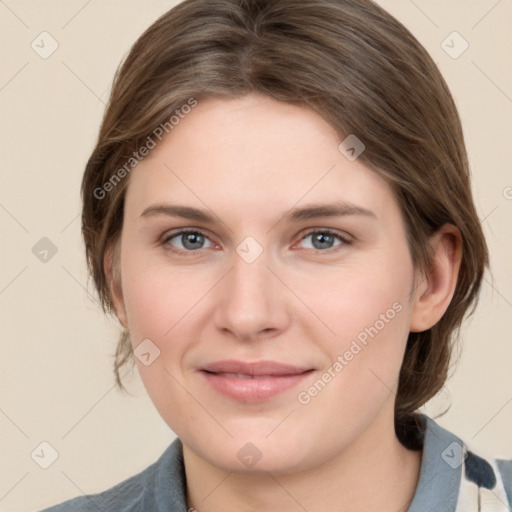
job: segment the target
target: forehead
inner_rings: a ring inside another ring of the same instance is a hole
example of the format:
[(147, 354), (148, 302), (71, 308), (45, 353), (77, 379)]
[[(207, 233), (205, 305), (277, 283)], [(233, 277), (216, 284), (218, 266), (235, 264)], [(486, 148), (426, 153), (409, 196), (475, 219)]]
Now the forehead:
[(394, 198), (388, 185), (376, 172), (363, 165), (360, 160), (350, 161), (337, 149), (342, 139), (320, 115), (305, 107), (287, 104), (255, 93), (236, 99), (207, 99), (199, 102), (131, 173), (127, 197), (127, 207), (137, 207), (138, 214), (152, 202), (178, 201), (202, 208), (213, 207), (232, 210), (247, 215), (285, 209), (304, 203), (347, 201), (375, 211), (393, 207)]

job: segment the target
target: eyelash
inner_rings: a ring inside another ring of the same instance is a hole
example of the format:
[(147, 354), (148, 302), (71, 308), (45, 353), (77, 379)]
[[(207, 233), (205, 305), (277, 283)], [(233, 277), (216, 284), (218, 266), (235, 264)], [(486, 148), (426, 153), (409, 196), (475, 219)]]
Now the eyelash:
[[(301, 236), (299, 242), (311, 235), (317, 233), (327, 234), (328, 235), (333, 236), (342, 242), (333, 248), (325, 249), (304, 249), (313, 251), (316, 253), (332, 253), (341, 250), (344, 246), (351, 245), (352, 241), (338, 232), (328, 228), (322, 229), (313, 229)], [(179, 231), (163, 237), (161, 244), (163, 246), (168, 250), (174, 253), (188, 255), (195, 255), (204, 249), (190, 250), (184, 250), (178, 249), (171, 244), (170, 245), (170, 240), (187, 233), (199, 234), (212, 242), (209, 237), (205, 233), (198, 229), (188, 228), (190, 229), (183, 229)]]

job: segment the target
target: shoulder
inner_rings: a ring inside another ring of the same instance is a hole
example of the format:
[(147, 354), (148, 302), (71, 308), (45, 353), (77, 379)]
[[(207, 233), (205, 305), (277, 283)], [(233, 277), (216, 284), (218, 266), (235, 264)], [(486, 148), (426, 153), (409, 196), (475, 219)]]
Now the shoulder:
[(136, 475), (132, 476), (110, 488), (97, 494), (84, 495), (77, 497), (43, 510), (40, 512), (96, 512), (100, 511), (137, 512), (141, 510), (148, 512), (159, 510), (158, 503), (167, 503), (181, 506), (184, 501), (184, 485), (182, 465), (182, 447), (180, 439), (175, 439), (157, 461)]
[(512, 501), (512, 460), (489, 455), (471, 446), (427, 416), (416, 416), (408, 441), (415, 446), (422, 444), (422, 461), (419, 480), (416, 492), (408, 512), (422, 512), (426, 510), (433, 510), (432, 504), (437, 504), (435, 509), (440, 511), (461, 512), (478, 511), (487, 512), (510, 512)]
[(507, 512), (512, 509), (512, 459), (499, 457), (472, 446), (468, 442), (461, 439), (437, 425), (433, 420), (427, 419), (427, 433), (429, 427), (439, 442), (431, 442), (431, 447), (435, 447), (434, 456), (438, 457), (438, 464), (448, 465), (454, 470), (460, 470), (460, 481), (456, 511), (473, 510), (475, 503), (480, 503), (478, 510), (487, 511), (503, 511)]
[(120, 512), (129, 512), (140, 509), (139, 505), (143, 495), (143, 491), (148, 481), (151, 481), (151, 475), (155, 470), (155, 463), (141, 472), (129, 478), (102, 492), (95, 494), (82, 495), (46, 509), (42, 512), (94, 512), (110, 510)]

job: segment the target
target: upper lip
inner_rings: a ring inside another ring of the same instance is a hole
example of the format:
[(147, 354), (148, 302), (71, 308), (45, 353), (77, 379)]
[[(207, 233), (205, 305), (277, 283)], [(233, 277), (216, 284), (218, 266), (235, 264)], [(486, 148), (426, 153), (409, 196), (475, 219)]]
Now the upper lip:
[(309, 367), (288, 365), (273, 361), (246, 362), (234, 360), (221, 360), (203, 366), (201, 370), (213, 373), (227, 373), (260, 376), (266, 375), (271, 376), (297, 375), (313, 369)]

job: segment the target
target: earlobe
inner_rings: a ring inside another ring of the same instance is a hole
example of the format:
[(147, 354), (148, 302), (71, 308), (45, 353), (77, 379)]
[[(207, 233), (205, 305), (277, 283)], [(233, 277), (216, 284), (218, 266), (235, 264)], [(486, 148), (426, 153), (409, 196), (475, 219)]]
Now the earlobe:
[(447, 224), (432, 236), (430, 242), (433, 249), (432, 265), (428, 274), (415, 290), (410, 319), (410, 332), (421, 332), (429, 329), (441, 319), (449, 305), (455, 291), (462, 255), (462, 239), (459, 231), (455, 226)]
[(117, 318), (124, 328), (128, 330), (128, 325), (126, 312), (122, 292), (120, 272), (120, 259), (116, 249), (109, 248), (105, 253), (104, 262), (104, 266), (107, 283)]

